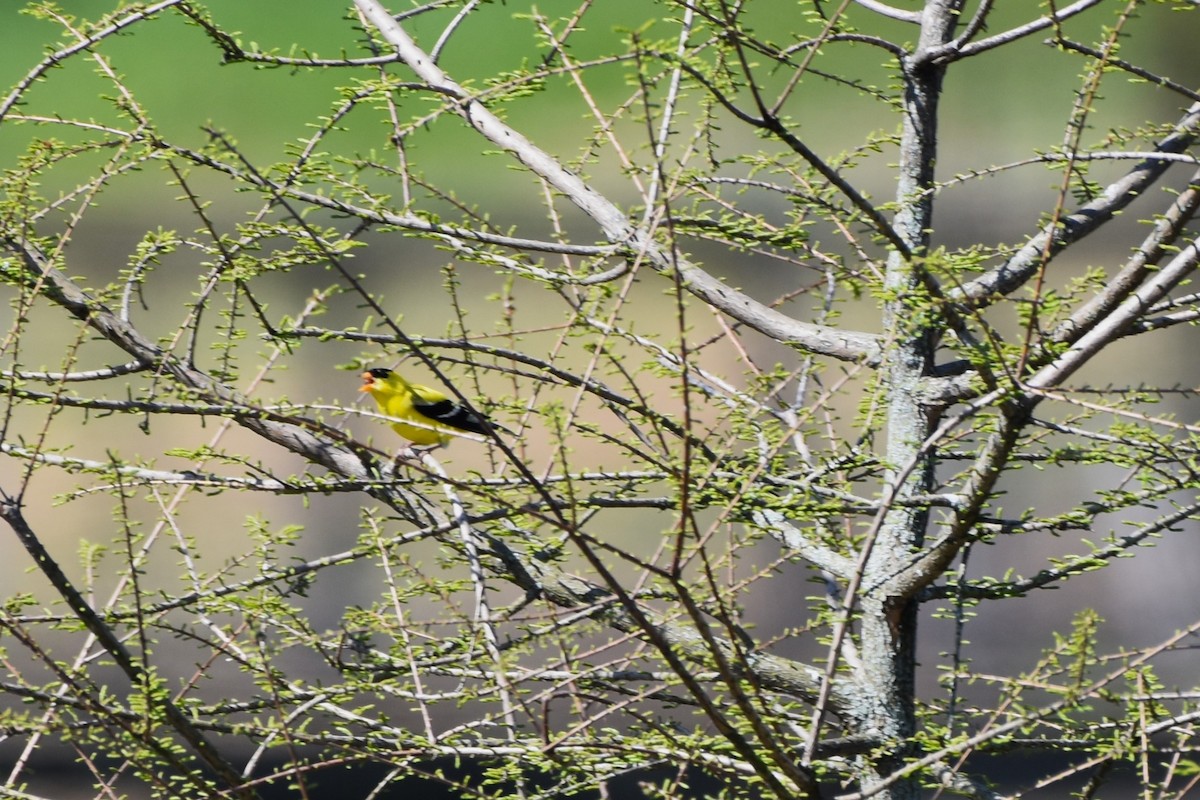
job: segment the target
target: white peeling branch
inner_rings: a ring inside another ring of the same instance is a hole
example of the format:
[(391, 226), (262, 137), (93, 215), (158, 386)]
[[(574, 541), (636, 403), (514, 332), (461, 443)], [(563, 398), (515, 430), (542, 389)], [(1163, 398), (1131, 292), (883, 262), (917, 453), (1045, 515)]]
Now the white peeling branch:
[(855, 0), (858, 4), (884, 16), (904, 22), (919, 24), (921, 20), (921, 12), (897, 8), (875, 0)]
[(1059, 385), (1115, 339), (1119, 337), (1170, 291), (1195, 273), (1200, 259), (1200, 247), (1194, 239), (1181, 248), (1178, 254), (1118, 307), (1078, 340), (1063, 354), (1024, 382), (1030, 389), (1048, 389)]
[(922, 53), (921, 57), (926, 60), (959, 59), (977, 54), (1012, 42), (1059, 24), (1063, 21), (1101, 4), (1103, 0), (1077, 0), (1077, 2), (1055, 10), (1032, 21), (992, 36), (969, 43), (958, 39), (936, 48), (932, 48)]
[(1052, 258), (1061, 251), (1095, 231), (1140, 196), (1169, 168), (1173, 161), (1154, 157), (1159, 153), (1180, 153), (1192, 144), (1200, 134), (1200, 103), (1192, 105), (1177, 124), (1173, 132), (1158, 143), (1154, 152), (1106, 188), (1098, 197), (1032, 237), (1003, 265), (965, 284), (962, 288), (946, 292), (949, 298), (978, 307), (988, 305), (1009, 294), (1037, 273), (1046, 257)]
[(655, 241), (649, 229), (634, 226), (617, 206), (516, 130), (503, 122), (437, 66), (433, 59), (421, 49), (377, 0), (354, 0), (359, 10), (414, 72), (435, 91), (455, 101), (457, 114), (489, 141), (512, 155), (532, 172), (564, 194), (599, 226), (607, 240), (623, 248), (629, 257), (642, 259), (658, 272), (678, 276), (683, 286), (692, 294), (736, 320), (772, 338), (810, 352), (848, 361), (878, 364), (881, 350), (878, 336), (862, 332), (846, 331), (796, 320), (727, 285), (689, 261), (667, 251)]

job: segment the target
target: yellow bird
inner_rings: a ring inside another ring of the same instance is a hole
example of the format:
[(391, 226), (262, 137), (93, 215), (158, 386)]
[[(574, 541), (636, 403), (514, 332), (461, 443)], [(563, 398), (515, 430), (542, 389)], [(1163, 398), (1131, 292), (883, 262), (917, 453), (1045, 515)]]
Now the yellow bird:
[(491, 429), (500, 427), (484, 416), (454, 401), (443, 392), (422, 385), (410, 383), (394, 371), (384, 368), (375, 368), (362, 373), (363, 385), (359, 391), (371, 394), (383, 414), (401, 421), (390, 426), (401, 436), (418, 445), (446, 445), (452, 437), (452, 431), (461, 431), (486, 435)]

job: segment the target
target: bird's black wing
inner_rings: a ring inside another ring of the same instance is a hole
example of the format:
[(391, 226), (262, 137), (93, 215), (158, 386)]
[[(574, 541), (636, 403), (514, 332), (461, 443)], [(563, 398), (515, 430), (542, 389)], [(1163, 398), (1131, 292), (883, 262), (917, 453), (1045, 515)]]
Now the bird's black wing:
[(413, 406), (416, 411), (443, 425), (460, 430), (482, 434), (486, 435), (489, 431), (489, 421), (481, 415), (449, 399), (431, 401), (414, 392), (413, 399)]

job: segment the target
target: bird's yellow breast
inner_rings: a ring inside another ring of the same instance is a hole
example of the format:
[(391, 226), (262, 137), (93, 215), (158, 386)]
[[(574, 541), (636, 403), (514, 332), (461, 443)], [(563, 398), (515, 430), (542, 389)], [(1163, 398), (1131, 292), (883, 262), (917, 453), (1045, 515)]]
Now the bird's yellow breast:
[(417, 445), (447, 444), (450, 438), (445, 432), (442, 426), (434, 424), (432, 420), (426, 423), (426, 419), (414, 409), (411, 392), (406, 391), (392, 392), (371, 391), (382, 413), (390, 417), (401, 419), (420, 419), (423, 425), (427, 424), (431, 427), (420, 427), (402, 422), (395, 422), (391, 426), (396, 433)]

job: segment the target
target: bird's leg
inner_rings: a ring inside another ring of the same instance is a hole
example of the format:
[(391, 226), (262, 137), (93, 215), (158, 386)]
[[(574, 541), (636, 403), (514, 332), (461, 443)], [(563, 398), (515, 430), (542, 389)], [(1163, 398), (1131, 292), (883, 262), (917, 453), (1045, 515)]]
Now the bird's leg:
[(396, 451), (390, 464), (389, 471), (393, 473), (399, 466), (402, 462), (421, 461), (425, 455), (444, 446), (439, 443), (430, 445), (419, 445), (411, 444)]
[(380, 476), (383, 480), (388, 481), (394, 478), (400, 466), (406, 462), (412, 462), (420, 459), (420, 455), (413, 447), (409, 446), (397, 450), (390, 459), (383, 464), (380, 472)]
[(394, 470), (403, 462), (408, 462), (420, 460), (420, 454), (415, 447), (410, 445), (401, 448), (396, 451), (391, 462), (392, 469)]

